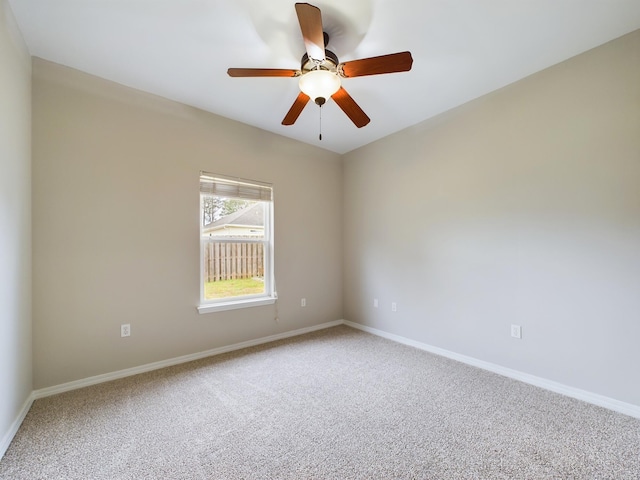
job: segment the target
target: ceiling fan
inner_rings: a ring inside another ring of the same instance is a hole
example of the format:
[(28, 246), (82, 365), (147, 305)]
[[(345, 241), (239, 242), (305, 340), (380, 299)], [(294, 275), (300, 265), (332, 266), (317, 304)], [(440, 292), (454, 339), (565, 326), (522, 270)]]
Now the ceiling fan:
[(361, 128), (369, 123), (370, 119), (341, 85), (341, 79), (363, 76), (410, 71), (413, 61), (410, 51), (402, 52), (340, 63), (337, 56), (325, 48), (329, 41), (329, 35), (323, 31), (321, 12), (318, 7), (305, 3), (296, 3), (295, 7), (306, 50), (301, 60), (300, 70), (286, 69), (254, 68), (229, 68), (227, 74), (232, 77), (299, 77), (299, 86), (301, 91), (283, 120), (282, 125), (293, 125), (310, 99), (320, 107), (331, 97), (357, 127)]

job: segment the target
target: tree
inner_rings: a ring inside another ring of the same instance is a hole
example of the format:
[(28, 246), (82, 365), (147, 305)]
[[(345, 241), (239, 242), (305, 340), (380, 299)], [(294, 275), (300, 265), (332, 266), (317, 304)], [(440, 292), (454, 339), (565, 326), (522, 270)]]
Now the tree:
[(202, 195), (202, 226), (207, 225), (218, 220), (223, 217), (245, 208), (252, 204), (253, 202), (246, 200), (231, 198), (226, 198), (213, 195)]
[(253, 203), (247, 200), (233, 199), (222, 199), (222, 205), (220, 211), (220, 218), (226, 216), (243, 209), (249, 206)]

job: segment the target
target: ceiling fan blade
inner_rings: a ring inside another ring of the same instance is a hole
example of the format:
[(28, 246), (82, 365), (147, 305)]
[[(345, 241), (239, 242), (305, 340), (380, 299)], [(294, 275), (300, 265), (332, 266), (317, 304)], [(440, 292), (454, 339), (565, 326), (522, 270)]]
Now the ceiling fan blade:
[(282, 125), (293, 125), (296, 121), (302, 111), (310, 99), (311, 98), (302, 92), (301, 91), (288, 112), (282, 122)]
[(357, 127), (360, 128), (366, 125), (370, 122), (370, 119), (353, 99), (342, 86), (338, 91), (332, 95), (332, 98)]
[(314, 60), (321, 61), (325, 61), (325, 47), (321, 13), (320, 9), (307, 3), (296, 3), (295, 7), (308, 56)]
[(254, 68), (229, 68), (227, 74), (232, 77), (297, 77), (302, 73), (298, 70), (278, 69)]
[(346, 78), (382, 74), (408, 71), (411, 70), (413, 61), (410, 51), (402, 52), (363, 59), (350, 61), (345, 62), (339, 65), (338, 69), (341, 75)]

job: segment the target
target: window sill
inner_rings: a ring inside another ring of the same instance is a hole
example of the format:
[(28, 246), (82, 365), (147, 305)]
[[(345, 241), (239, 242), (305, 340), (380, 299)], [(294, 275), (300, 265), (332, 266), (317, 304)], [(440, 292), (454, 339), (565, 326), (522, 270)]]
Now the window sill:
[(277, 301), (277, 296), (271, 296), (269, 297), (264, 297), (241, 300), (236, 300), (211, 304), (203, 304), (198, 306), (197, 309), (199, 314), (203, 314), (237, 309), (254, 307), (273, 304)]

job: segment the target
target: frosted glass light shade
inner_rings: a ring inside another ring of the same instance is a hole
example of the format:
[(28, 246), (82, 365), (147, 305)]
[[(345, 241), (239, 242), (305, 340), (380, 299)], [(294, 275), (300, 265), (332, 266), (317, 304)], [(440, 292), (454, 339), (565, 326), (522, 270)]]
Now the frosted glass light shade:
[(341, 85), (340, 79), (336, 73), (333, 73), (327, 70), (313, 70), (300, 76), (299, 84), (300, 90), (307, 95), (314, 101), (320, 97), (327, 99), (336, 92), (338, 91)]

